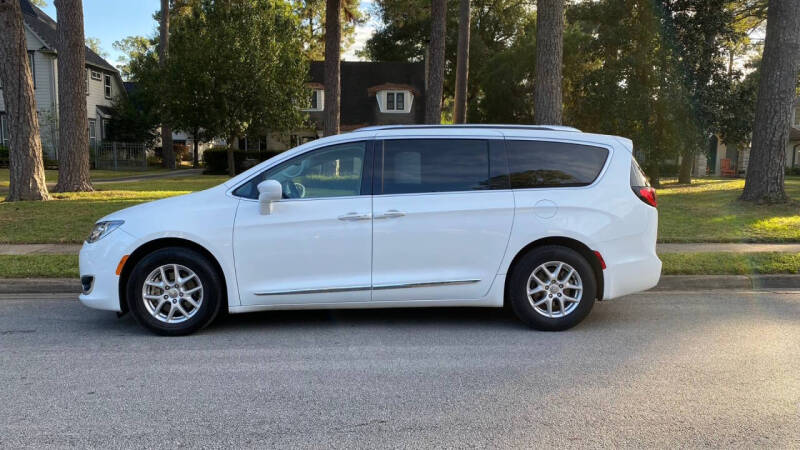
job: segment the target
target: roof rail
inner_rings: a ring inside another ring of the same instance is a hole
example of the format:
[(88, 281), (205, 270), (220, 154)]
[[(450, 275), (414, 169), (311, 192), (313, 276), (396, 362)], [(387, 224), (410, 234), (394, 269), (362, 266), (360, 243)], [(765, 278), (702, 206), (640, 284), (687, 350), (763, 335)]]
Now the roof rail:
[(399, 129), (424, 129), (447, 128), (466, 128), (489, 129), (515, 129), (530, 130), (553, 131), (582, 132), (578, 129), (573, 127), (556, 125), (515, 125), (493, 124), (456, 124), (452, 125), (381, 125), (369, 126), (356, 129), (355, 132), (372, 131)]

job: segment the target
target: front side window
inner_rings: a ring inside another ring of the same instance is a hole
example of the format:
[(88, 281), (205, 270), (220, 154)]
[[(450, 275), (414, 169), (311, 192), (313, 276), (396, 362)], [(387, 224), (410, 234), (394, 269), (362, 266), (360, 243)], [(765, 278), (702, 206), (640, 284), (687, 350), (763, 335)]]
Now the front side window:
[(393, 194), (481, 190), (489, 188), (489, 155), (488, 142), (484, 140), (454, 139), (405, 139), (384, 141), (380, 154), (382, 178), (375, 194)]
[(356, 142), (330, 146), (314, 150), (291, 159), (263, 172), (235, 190), (233, 195), (257, 200), (258, 196), (257, 185), (262, 181), (270, 179), (278, 181), (283, 186), (283, 199), (318, 198), (356, 196), (361, 194), (362, 174), (366, 149), (366, 142)]
[(512, 189), (555, 187), (564, 187), (585, 186), (591, 184), (597, 178), (605, 164), (608, 154), (608, 150), (602, 147), (560, 142), (507, 140), (507, 150), (511, 185)]
[(104, 90), (105, 98), (111, 99), (110, 98), (112, 97), (111, 76), (109, 75), (104, 75)]

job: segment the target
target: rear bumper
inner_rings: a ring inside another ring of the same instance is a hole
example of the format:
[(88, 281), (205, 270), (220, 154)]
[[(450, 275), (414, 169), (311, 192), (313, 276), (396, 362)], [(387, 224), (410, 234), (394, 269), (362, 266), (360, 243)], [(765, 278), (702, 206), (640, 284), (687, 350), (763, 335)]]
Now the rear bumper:
[(608, 265), (606, 270), (603, 271), (604, 275), (604, 299), (610, 299), (646, 290), (656, 286), (660, 278), (662, 265), (661, 261), (654, 252), (644, 257), (630, 260), (623, 263)]
[(84, 243), (79, 255), (80, 278), (88, 280), (91, 276), (92, 282), (89, 289), (84, 291), (79, 297), (80, 301), (89, 308), (121, 312), (119, 293), (119, 278), (116, 274), (116, 270), (121, 258), (129, 252), (134, 243), (133, 237), (120, 228), (104, 238), (92, 244)]

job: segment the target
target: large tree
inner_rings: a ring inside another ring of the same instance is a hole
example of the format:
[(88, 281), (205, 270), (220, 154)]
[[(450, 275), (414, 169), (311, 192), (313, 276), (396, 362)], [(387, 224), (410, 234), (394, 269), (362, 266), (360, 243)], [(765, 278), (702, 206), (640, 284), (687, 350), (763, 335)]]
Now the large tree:
[(443, 97), (443, 89), (445, 62), (446, 26), (447, 0), (431, 0), (431, 24), (428, 67), (428, 77), (426, 89), (425, 114), (425, 124), (441, 124), (441, 108)]
[[(310, 60), (324, 60), (326, 12), (327, 2), (323, 0), (294, 0), (294, 9), (301, 22), (300, 29), (304, 43), (304, 54)], [(357, 25), (364, 22), (365, 16), (359, 8), (360, 4), (359, 0), (342, 0), (341, 35), (341, 50), (345, 52), (355, 43), (355, 34)]]
[(324, 71), (324, 124), (323, 131), (325, 136), (336, 135), (340, 130), (340, 105), (341, 85), (340, 80), (341, 62), (341, 16), (342, 0), (326, 0), (325, 54)]
[(59, 115), (59, 178), (55, 189), (59, 192), (92, 191), (89, 172), (90, 166), (90, 153), (87, 129), (88, 124), (86, 94), (83, 88), (73, 88), (84, 86), (86, 82), (85, 47), (82, 0), (56, 0), (55, 5), (57, 10), (58, 50), (58, 77), (60, 89), (58, 89)]
[(36, 112), (33, 83), (28, 61), (26, 42), (19, 0), (0, 0), (0, 79), (5, 107), (8, 115), (10, 139), (9, 160), (9, 190), (6, 201), (33, 200), (48, 200), (49, 196), (45, 181), (38, 121)]
[(456, 76), (453, 121), (455, 123), (466, 123), (469, 62), (470, 30), (471, 22), (471, 15), (470, 0), (460, 0), (459, 13), (459, 28)]
[(563, 40), (564, 22), (564, 0), (538, 0), (537, 9), (536, 70), (534, 88), (534, 121), (538, 124), (551, 124), (558, 125), (562, 123), (562, 112), (563, 106), (562, 83)]
[[(159, 52), (159, 63), (163, 69), (166, 65), (168, 60), (170, 31), (170, 0), (161, 0), (160, 21), (159, 28), (160, 34), (160, 38), (158, 46)], [(165, 167), (172, 169), (176, 168), (176, 160), (174, 152), (172, 136), (172, 129), (166, 115), (162, 115), (161, 134), (161, 139), (163, 160), (162, 162)], [(163, 89), (172, 89), (165, 84)]]
[(764, 49), (761, 66), (750, 157), (744, 190), (740, 199), (749, 201), (770, 203), (785, 202), (787, 198), (784, 188), (785, 148), (788, 137), (793, 102), (795, 98), (800, 64), (800, 0), (770, 0), (767, 15), (767, 26)]

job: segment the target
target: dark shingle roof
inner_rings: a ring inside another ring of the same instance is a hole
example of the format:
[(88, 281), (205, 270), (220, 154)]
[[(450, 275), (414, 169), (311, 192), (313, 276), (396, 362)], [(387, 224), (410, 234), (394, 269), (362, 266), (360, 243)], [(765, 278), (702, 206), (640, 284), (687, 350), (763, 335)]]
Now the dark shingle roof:
[[(422, 123), (424, 118), (425, 67), (423, 62), (414, 63), (400, 62), (350, 62), (346, 61), (341, 63), (341, 126), (354, 125), (363, 125), (372, 123), (374, 115), (373, 111), (375, 102), (374, 92), (370, 95), (370, 88), (385, 85), (400, 85), (409, 86), (415, 94), (415, 104), (416, 122)], [(310, 71), (310, 83), (322, 85), (324, 81), (324, 62), (320, 61), (311, 62)]]
[[(31, 4), (29, 0), (20, 0), (20, 3), (24, 21), (37, 36), (42, 39), (50, 50), (56, 51), (58, 38), (57, 26), (56, 22), (40, 9), (34, 5)], [(110, 71), (117, 72), (116, 68), (86, 46), (86, 64)]]

